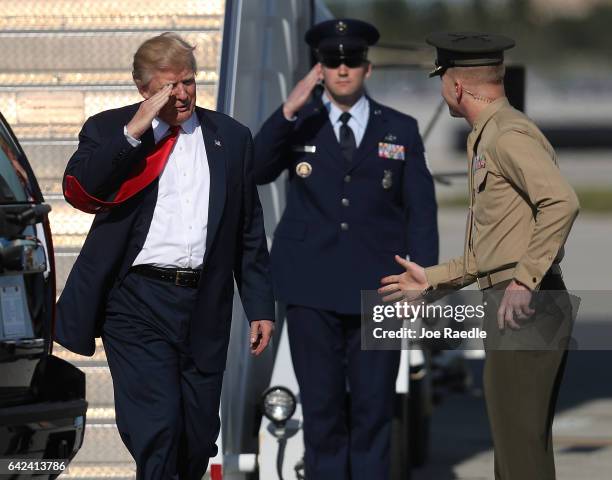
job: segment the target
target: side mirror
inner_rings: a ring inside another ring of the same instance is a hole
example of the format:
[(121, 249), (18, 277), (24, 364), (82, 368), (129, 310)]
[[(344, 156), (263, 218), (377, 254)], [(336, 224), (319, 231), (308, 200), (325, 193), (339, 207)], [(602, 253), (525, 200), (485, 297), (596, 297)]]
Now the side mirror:
[(5, 241), (0, 240), (0, 273), (19, 273), (23, 274), (38, 273), (44, 272), (47, 267), (46, 256), (44, 248), (41, 243), (34, 239), (15, 239), (17, 240)]

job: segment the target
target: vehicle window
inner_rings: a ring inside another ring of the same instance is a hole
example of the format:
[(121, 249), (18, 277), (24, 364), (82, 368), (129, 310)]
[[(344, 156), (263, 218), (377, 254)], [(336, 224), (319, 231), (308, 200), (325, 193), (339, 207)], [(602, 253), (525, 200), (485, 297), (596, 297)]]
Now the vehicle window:
[(0, 124), (0, 203), (21, 202), (27, 201), (31, 195), (28, 194), (29, 188), (29, 182), (27, 173), (19, 162), (19, 158), (20, 152), (8, 133), (4, 126)]

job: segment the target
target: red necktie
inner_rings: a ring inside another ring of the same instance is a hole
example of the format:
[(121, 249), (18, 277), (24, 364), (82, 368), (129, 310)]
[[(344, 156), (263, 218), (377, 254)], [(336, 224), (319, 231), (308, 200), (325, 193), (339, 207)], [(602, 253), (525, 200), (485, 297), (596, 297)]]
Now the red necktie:
[(120, 187), (113, 201), (103, 201), (88, 194), (75, 177), (71, 175), (66, 175), (64, 187), (64, 195), (67, 201), (76, 208), (87, 213), (97, 213), (105, 211), (124, 202), (145, 188), (160, 175), (165, 166), (178, 137), (180, 126), (173, 126), (169, 128), (170, 133), (159, 141), (152, 152), (143, 160)]

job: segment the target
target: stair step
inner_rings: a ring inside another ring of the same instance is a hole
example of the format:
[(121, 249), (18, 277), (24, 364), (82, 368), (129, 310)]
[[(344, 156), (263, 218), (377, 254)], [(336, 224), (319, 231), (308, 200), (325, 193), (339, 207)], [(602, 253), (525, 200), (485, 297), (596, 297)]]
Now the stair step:
[(0, 15), (0, 31), (51, 31), (88, 30), (92, 31), (109, 29), (116, 30), (147, 30), (155, 28), (173, 30), (184, 28), (220, 28), (223, 22), (224, 0), (195, 1), (191, 0), (175, 0), (171, 3), (157, 2), (118, 2), (114, 0), (58, 0), (41, 2), (40, 0), (3, 0)]
[[(114, 402), (112, 378), (108, 366), (84, 366), (82, 365), (78, 367), (86, 374), (86, 398), (90, 407), (112, 408), (114, 413)], [(105, 415), (109, 412), (105, 411), (96, 411), (96, 414), (102, 418), (108, 418), (107, 416), (103, 416), (103, 412)], [(89, 421), (89, 408), (88, 410), (88, 423)]]
[(53, 343), (53, 354), (63, 359), (72, 363), (79, 368), (89, 365), (94, 366), (102, 366), (106, 365), (106, 358), (101, 338), (96, 338), (95, 343), (96, 347), (94, 355), (90, 357), (81, 355), (71, 352), (57, 343)]
[(77, 141), (43, 142), (25, 142), (20, 142), (23, 149), (35, 174), (43, 194), (61, 194), (61, 182), (66, 165), (68, 161), (77, 148)]
[(110, 464), (106, 462), (102, 463), (90, 462), (76, 462), (73, 460), (69, 466), (68, 471), (58, 477), (63, 480), (132, 480), (136, 478), (136, 468), (134, 462), (117, 462)]
[[(47, 88), (52, 87), (76, 87), (82, 89), (86, 87), (93, 88), (104, 88), (122, 86), (134, 86), (131, 72), (124, 68), (120, 71), (108, 71), (100, 69), (93, 71), (31, 71), (31, 69), (24, 72), (0, 73), (0, 86), (5, 90), (15, 90), (9, 87)], [(197, 72), (196, 82), (200, 84), (215, 84), (217, 80), (217, 71), (208, 69)]]
[(84, 462), (103, 462), (109, 465), (116, 463), (121, 463), (130, 462), (132, 458), (121, 439), (116, 426), (114, 423), (106, 423), (100, 424), (87, 422), (86, 424), (83, 444), (73, 461), (75, 465)]
[(67, 141), (24, 141), (20, 142), (23, 149), (36, 176), (39, 186), (45, 197), (62, 195), (62, 180), (66, 165), (73, 154), (76, 150), (78, 145), (77, 141), (65, 140)]
[[(34, 73), (42, 71), (61, 72), (78, 72), (105, 71), (130, 73), (135, 51), (144, 41), (155, 34), (163, 33), (163, 30), (158, 32), (99, 32), (95, 34), (75, 32), (59, 32), (23, 35), (5, 32), (0, 38), (3, 54), (0, 58), (0, 70), (4, 73)], [(180, 35), (189, 43), (196, 46), (194, 53), (200, 70), (215, 69), (220, 47), (221, 35), (218, 30), (193, 32), (183, 31)]]
[(94, 215), (89, 214), (79, 211), (66, 202), (62, 196), (58, 195), (47, 195), (45, 198), (46, 203), (50, 205), (52, 209), (49, 214), (49, 218), (54, 244), (57, 249), (71, 249), (68, 253), (81, 247), (89, 230), (93, 221)]
[(66, 281), (71, 270), (78, 255), (76, 252), (55, 252), (56, 278), (56, 293), (58, 297), (63, 290), (65, 286)]
[(114, 407), (93, 407), (89, 406), (87, 410), (87, 422), (94, 424), (115, 424), (115, 411)]
[[(76, 140), (83, 123), (88, 117), (105, 110), (140, 102), (142, 98), (134, 85), (126, 85), (102, 90), (85, 87), (81, 90), (58, 86), (52, 86), (43, 88), (9, 87), (0, 87), (0, 110), (12, 127), (19, 140)], [(198, 104), (210, 108), (215, 106), (215, 84), (198, 84)]]

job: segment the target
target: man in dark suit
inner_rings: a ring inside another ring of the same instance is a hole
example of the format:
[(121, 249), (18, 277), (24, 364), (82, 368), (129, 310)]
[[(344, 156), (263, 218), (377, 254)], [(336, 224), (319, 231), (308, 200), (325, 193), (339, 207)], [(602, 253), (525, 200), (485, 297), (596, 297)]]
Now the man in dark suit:
[[(295, 88), (284, 103), (265, 123), (255, 139), (255, 177), (258, 184), (271, 182), (287, 169), (289, 176), (289, 190), (285, 212), (276, 230), (272, 250), (273, 281), (277, 298), (287, 304), (287, 321), (293, 363), (299, 384), (304, 417), (304, 428), (306, 477), (321, 480), (388, 478), (390, 431), (399, 355), (398, 351), (365, 351), (360, 348), (360, 290), (374, 290), (387, 270), (402, 271), (394, 260), (394, 254), (406, 255), (430, 265), (437, 263), (438, 245), (436, 206), (432, 177), (425, 163), (423, 146), (415, 119), (377, 103), (365, 94), (364, 82), (373, 69), (366, 56), (368, 47), (377, 41), (379, 34), (373, 26), (361, 21), (343, 19), (324, 22), (307, 31), (306, 41), (313, 47), (320, 62)], [(324, 95), (306, 103), (319, 80), (324, 80)], [(350, 409), (346, 407), (346, 385), (350, 389)]]
[(215, 444), (220, 425), (218, 414), (222, 380), (229, 339), (235, 278), (251, 329), (251, 351), (257, 355), (266, 347), (273, 329), (274, 306), (261, 208), (252, 176), (252, 140), (248, 129), (225, 115), (196, 107), (195, 60), (192, 47), (175, 34), (167, 33), (144, 42), (135, 54), (133, 77), (144, 102), (100, 113), (87, 120), (80, 134), (78, 149), (67, 165), (64, 181), (64, 195), (75, 207), (97, 215), (58, 304), (56, 341), (75, 352), (92, 356), (95, 336), (102, 336), (114, 384), (117, 425), (124, 442), (135, 459), (138, 479), (200, 479), (206, 471), (209, 458), (217, 453)]

